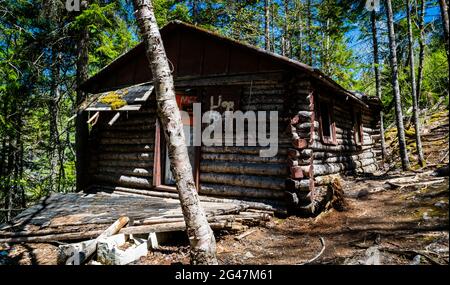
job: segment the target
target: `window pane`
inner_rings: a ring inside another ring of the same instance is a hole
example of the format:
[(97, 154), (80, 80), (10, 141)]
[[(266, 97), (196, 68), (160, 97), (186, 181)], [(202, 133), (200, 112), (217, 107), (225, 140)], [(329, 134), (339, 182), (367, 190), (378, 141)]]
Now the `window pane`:
[(320, 110), (322, 122), (322, 135), (325, 137), (331, 137), (331, 126), (329, 110), (328, 105), (324, 103), (321, 103), (320, 106)]

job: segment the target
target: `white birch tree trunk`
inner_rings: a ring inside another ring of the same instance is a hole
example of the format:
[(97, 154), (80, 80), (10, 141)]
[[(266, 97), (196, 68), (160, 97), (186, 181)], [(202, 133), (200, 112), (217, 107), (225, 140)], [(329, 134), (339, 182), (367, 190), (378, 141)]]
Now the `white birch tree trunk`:
[(176, 184), (186, 225), (191, 248), (191, 264), (217, 264), (216, 253), (216, 242), (212, 231), (207, 221), (205, 213), (200, 204), (193, 177), (192, 170), (188, 155), (181, 117), (176, 101), (174, 85), (172, 76), (155, 16), (153, 10), (152, 2), (149, 0), (133, 0), (137, 22), (146, 47), (146, 53), (152, 72), (156, 94), (157, 108), (158, 115), (162, 125), (168, 147), (168, 153), (170, 160), (170, 167), (176, 181)]

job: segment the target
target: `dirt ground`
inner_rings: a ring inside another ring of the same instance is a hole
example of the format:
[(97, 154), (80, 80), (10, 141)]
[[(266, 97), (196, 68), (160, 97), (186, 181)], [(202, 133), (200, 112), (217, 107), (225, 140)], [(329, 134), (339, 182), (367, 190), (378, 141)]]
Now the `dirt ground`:
[[(218, 258), (220, 264), (299, 264), (308, 262), (323, 250), (321, 255), (310, 263), (317, 264), (449, 264), (449, 202), (448, 177), (438, 184), (428, 185), (413, 185), (405, 187), (396, 187), (385, 183), (387, 179), (401, 178), (406, 181), (413, 180), (416, 173), (393, 173), (387, 176), (347, 178), (343, 184), (347, 206), (345, 210), (340, 212), (332, 209), (316, 217), (306, 218), (297, 217), (273, 218), (263, 226), (250, 228), (251, 234), (239, 240), (235, 238), (243, 233), (234, 233), (222, 232), (216, 233)], [(0, 264), (55, 264), (57, 244), (22, 244), (9, 247), (0, 246)], [(141, 259), (135, 264), (160, 264), (189, 263), (188, 247), (183, 235), (179, 235)], [(324, 248), (320, 239), (324, 240)]]
[[(384, 184), (386, 178), (404, 177), (413, 173), (400, 173), (389, 177), (357, 178), (349, 180), (345, 184), (346, 210), (341, 212), (331, 210), (314, 218), (291, 217), (284, 219), (274, 218), (263, 227), (258, 227), (248, 236), (240, 240), (234, 238), (243, 233), (216, 235), (219, 264), (299, 264), (309, 261), (319, 253), (323, 247), (320, 240), (322, 236), (325, 246), (323, 254), (311, 263), (320, 264), (449, 264), (449, 223), (448, 208), (449, 202), (448, 177), (444, 182), (427, 187), (415, 186), (404, 187), (400, 189), (393, 189)], [(146, 258), (142, 258), (138, 264), (168, 264), (189, 262), (188, 247), (165, 246), (161, 251), (150, 253)]]

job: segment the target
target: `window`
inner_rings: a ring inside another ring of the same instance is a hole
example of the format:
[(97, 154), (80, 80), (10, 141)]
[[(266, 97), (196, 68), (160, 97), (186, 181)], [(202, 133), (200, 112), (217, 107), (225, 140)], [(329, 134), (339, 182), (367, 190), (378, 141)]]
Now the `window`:
[(362, 116), (360, 111), (356, 111), (355, 113), (354, 111), (354, 136), (355, 144), (359, 146), (361, 146), (363, 143), (363, 133)]
[[(155, 147), (154, 170), (153, 184), (158, 188), (175, 187), (175, 180), (170, 169), (170, 161), (168, 155), (167, 145), (162, 131), (162, 127), (157, 119), (156, 126)], [(189, 117), (182, 117), (183, 122), (183, 126), (189, 158), (192, 167), (194, 178), (198, 187), (198, 174), (199, 156), (200, 152), (199, 147), (193, 146), (193, 118), (192, 109), (193, 103), (197, 102), (198, 97), (193, 95), (177, 92), (176, 97), (178, 107), (189, 114)]]
[(319, 101), (319, 118), (321, 138), (323, 143), (326, 144), (336, 144), (336, 133), (334, 120), (333, 113), (333, 105), (328, 102), (321, 101), (320, 103)]

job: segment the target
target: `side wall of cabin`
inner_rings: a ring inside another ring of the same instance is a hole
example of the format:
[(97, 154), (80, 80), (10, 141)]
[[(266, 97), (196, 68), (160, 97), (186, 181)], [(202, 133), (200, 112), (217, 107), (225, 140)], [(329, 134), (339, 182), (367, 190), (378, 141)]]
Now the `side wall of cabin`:
[(296, 90), (307, 90), (305, 96), (298, 96), (298, 113), (291, 119), (291, 126), (294, 142), (297, 137), (297, 141), (288, 151), (288, 161), (291, 171), (291, 176), (286, 182), (287, 191), (291, 193), (292, 202), (302, 207), (306, 206), (305, 203), (311, 202), (325, 193), (322, 188), (329, 183), (332, 176), (339, 173), (372, 173), (377, 170), (380, 159), (379, 141), (380, 137), (379, 126), (379, 108), (376, 104), (365, 106), (354, 101), (341, 94), (337, 94), (324, 86), (311, 82), (309, 88), (297, 87)]

